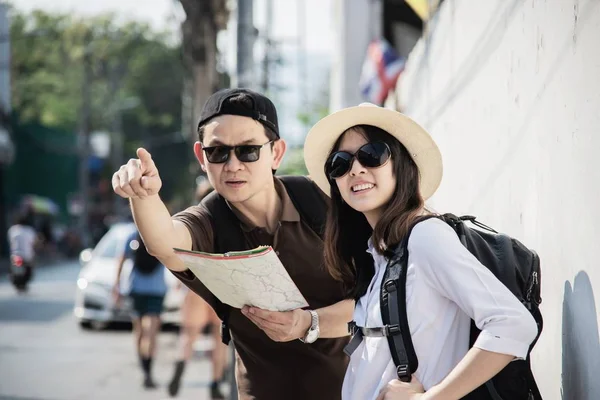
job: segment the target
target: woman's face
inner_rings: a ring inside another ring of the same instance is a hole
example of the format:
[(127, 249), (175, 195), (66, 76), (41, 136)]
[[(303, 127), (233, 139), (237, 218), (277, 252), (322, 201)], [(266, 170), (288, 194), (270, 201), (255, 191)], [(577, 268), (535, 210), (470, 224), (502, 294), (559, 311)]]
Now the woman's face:
[[(338, 188), (343, 199), (349, 206), (365, 215), (370, 225), (374, 227), (380, 218), (386, 206), (394, 194), (396, 186), (396, 178), (393, 172), (393, 160), (388, 160), (385, 164), (380, 167), (374, 168), (365, 168), (355, 157), (350, 171), (345, 175), (340, 178), (335, 179)], [(355, 130), (349, 130), (343, 137), (339, 147), (338, 151), (343, 151), (353, 154), (362, 146), (368, 143), (368, 140), (360, 133)]]

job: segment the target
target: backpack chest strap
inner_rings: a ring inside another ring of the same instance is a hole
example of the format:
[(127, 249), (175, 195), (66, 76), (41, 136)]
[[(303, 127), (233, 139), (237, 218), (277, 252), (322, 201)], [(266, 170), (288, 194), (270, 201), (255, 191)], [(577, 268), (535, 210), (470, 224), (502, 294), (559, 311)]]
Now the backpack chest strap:
[(400, 335), (401, 333), (399, 325), (386, 325), (382, 327), (372, 328), (361, 327), (356, 324), (354, 320), (348, 323), (348, 327), (351, 338), (350, 342), (345, 346), (344, 351), (350, 357), (362, 341), (363, 337), (386, 337)]
[(370, 328), (359, 326), (353, 321), (348, 324), (350, 334), (353, 336), (359, 333), (364, 337), (386, 337), (395, 335), (399, 335), (401, 333), (399, 325), (386, 325), (382, 327)]

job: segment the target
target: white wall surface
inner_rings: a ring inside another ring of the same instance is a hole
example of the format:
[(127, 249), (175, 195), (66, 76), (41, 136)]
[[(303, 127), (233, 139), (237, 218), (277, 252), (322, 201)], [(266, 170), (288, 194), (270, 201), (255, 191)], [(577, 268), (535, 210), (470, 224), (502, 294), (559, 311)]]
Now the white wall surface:
[(542, 260), (542, 309), (546, 326), (533, 354), (534, 372), (545, 399), (600, 399), (600, 351), (598, 317), (600, 306), (600, 138), (600, 0), (446, 0), (430, 25), (430, 37), (421, 40), (411, 55), (407, 68), (398, 86), (401, 108), (430, 130), (441, 149), (444, 159), (444, 180), (430, 204), (438, 211), (475, 214), (483, 222), (513, 236), (538, 251)]

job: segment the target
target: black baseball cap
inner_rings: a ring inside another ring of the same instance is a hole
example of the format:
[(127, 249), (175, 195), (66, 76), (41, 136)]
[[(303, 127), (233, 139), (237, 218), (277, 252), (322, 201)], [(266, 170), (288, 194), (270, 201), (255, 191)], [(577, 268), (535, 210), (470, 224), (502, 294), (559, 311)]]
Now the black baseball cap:
[[(210, 96), (202, 109), (200, 119), (198, 123), (198, 128), (205, 124), (211, 119), (220, 115), (235, 115), (249, 117), (272, 129), (279, 138), (278, 122), (276, 109), (272, 101), (265, 96), (261, 94), (248, 89), (238, 88), (222, 89)], [(252, 102), (252, 108), (249, 109), (241, 105), (228, 103), (224, 104), (226, 100), (241, 94), (245, 94)]]

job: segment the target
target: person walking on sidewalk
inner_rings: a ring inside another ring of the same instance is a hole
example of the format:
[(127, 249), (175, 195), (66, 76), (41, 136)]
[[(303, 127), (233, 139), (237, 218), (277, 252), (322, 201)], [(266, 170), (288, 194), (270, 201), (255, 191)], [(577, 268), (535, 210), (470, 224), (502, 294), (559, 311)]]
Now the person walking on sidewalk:
[(178, 347), (178, 359), (175, 364), (174, 373), (168, 388), (169, 394), (173, 397), (177, 396), (185, 368), (193, 353), (194, 349), (194, 345), (204, 328), (208, 327), (214, 340), (214, 346), (210, 353), (212, 366), (212, 377), (210, 387), (210, 400), (221, 400), (225, 399), (220, 387), (227, 361), (227, 353), (228, 347), (222, 343), (219, 330), (220, 324), (220, 320), (212, 308), (198, 295), (184, 286), (182, 290), (186, 291), (182, 305), (181, 311), (182, 317), (182, 323)]
[[(156, 385), (152, 377), (152, 365), (156, 352), (157, 337), (161, 326), (160, 315), (163, 308), (163, 301), (167, 290), (164, 267), (159, 260), (149, 254), (139, 234), (136, 232), (127, 240), (125, 249), (119, 261), (116, 279), (113, 289), (113, 296), (116, 307), (120, 305), (123, 296), (130, 296), (133, 305), (132, 318), (135, 346), (143, 374), (143, 386), (147, 389), (155, 389)], [(129, 278), (125, 285), (121, 285), (121, 277), (124, 264), (129, 258), (133, 263)]]
[[(221, 391), (220, 387), (227, 361), (227, 346), (221, 342), (219, 327), (220, 321), (214, 310), (199, 296), (184, 285), (185, 294), (181, 309), (182, 323), (178, 348), (179, 358), (176, 362), (173, 376), (168, 387), (169, 394), (174, 397), (178, 394), (186, 364), (192, 356), (194, 344), (205, 327), (209, 327), (214, 339), (214, 346), (211, 352), (212, 370), (212, 379), (210, 387), (210, 395), (212, 400), (220, 400), (225, 398)], [(198, 203), (214, 189), (205, 178), (197, 187), (195, 199)]]
[[(210, 198), (220, 202), (218, 211), (226, 213), (229, 223), (225, 227), (232, 232), (227, 238), (235, 236), (242, 239), (250, 249), (265, 244), (273, 247), (291, 277), (309, 304), (310, 309), (298, 309), (286, 312), (272, 312), (246, 306), (242, 309), (230, 308), (227, 316), (219, 311), (223, 305), (186, 267), (172, 248), (197, 251), (214, 252), (222, 236), (215, 233), (228, 221), (212, 219), (211, 205), (208, 201), (171, 216), (158, 194), (162, 185), (159, 172), (149, 153), (143, 148), (137, 149), (137, 159), (132, 159), (113, 174), (112, 185), (116, 194), (129, 199), (136, 224), (149, 250), (187, 286), (206, 300), (228, 326), (236, 351), (236, 374), (239, 399), (244, 400), (256, 399), (265, 400), (335, 400), (341, 398), (341, 385), (348, 361), (343, 349), (348, 342), (347, 322), (351, 321), (354, 302), (348, 296), (342, 284), (331, 277), (323, 267), (323, 242), (318, 229), (313, 229), (311, 216), (325, 214), (328, 200), (312, 181), (302, 178), (293, 185), (274, 175), (281, 163), (286, 150), (286, 143), (280, 136), (275, 107), (269, 99), (258, 93), (244, 89), (226, 89), (213, 94), (203, 107), (198, 127), (198, 140), (194, 145), (194, 153), (218, 195)], [(314, 195), (315, 202), (293, 203), (303, 194)], [(240, 248), (223, 248), (221, 252)], [(294, 192), (301, 184), (303, 190)]]

